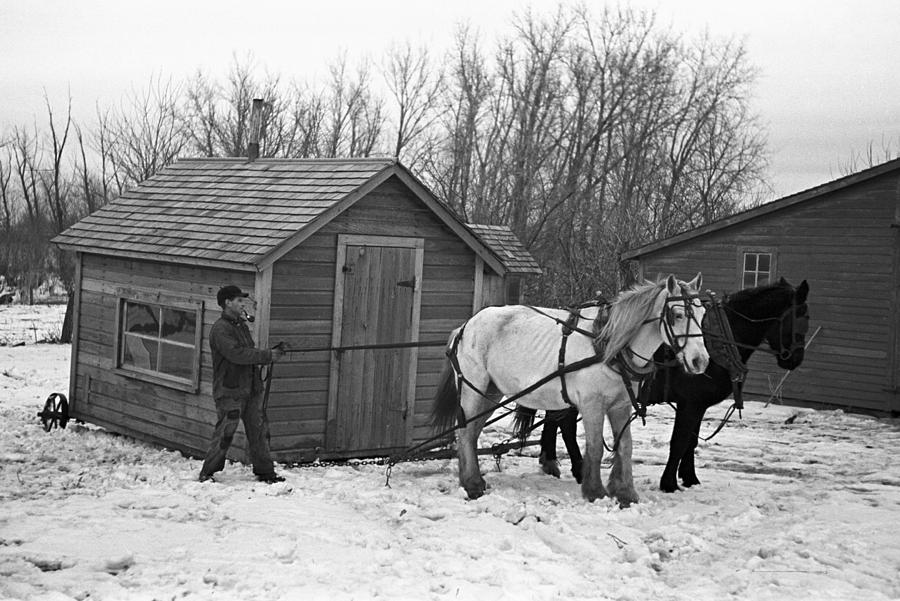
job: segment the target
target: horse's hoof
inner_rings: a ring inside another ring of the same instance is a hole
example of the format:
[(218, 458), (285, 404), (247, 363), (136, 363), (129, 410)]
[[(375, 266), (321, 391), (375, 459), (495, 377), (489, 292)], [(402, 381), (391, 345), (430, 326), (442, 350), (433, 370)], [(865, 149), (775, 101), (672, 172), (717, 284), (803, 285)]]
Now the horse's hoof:
[(607, 494), (606, 490), (601, 488), (600, 490), (586, 490), (584, 486), (582, 486), (582, 495), (584, 499), (591, 503), (599, 499), (605, 498)]
[(473, 500), (477, 499), (484, 495), (486, 491), (486, 486), (482, 485), (481, 486), (471, 487), (464, 487), (466, 491), (468, 500)]
[(639, 497), (634, 490), (629, 490), (625, 491), (618, 492), (615, 496), (621, 508), (626, 508), (631, 506), (631, 505), (639, 502)]
[(539, 462), (543, 472), (556, 478), (560, 478), (561, 474), (558, 461), (554, 459), (547, 459), (544, 453), (540, 453)]
[(683, 486), (688, 488), (700, 484), (699, 480), (695, 478), (691, 479), (682, 479), (682, 484)]
[(665, 480), (661, 480), (659, 483), (659, 489), (664, 492), (675, 492), (681, 490), (675, 482), (669, 482)]
[(552, 476), (556, 478), (561, 478), (561, 473), (559, 467), (558, 461), (547, 461), (549, 462), (544, 462), (541, 466), (544, 473)]
[(483, 496), (487, 488), (486, 482), (481, 478), (477, 480), (472, 480), (467, 483), (461, 483), (461, 487), (466, 491), (469, 500), (473, 500)]
[(583, 480), (583, 476), (582, 467), (580, 464), (573, 464), (571, 471), (572, 474), (578, 484), (581, 484)]

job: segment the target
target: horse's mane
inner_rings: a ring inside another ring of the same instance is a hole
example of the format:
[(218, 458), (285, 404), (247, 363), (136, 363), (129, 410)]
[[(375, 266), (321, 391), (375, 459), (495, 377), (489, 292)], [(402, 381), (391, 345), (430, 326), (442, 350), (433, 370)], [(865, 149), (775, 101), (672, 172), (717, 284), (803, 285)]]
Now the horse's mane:
[(645, 321), (650, 317), (654, 310), (658, 296), (664, 293), (666, 286), (665, 279), (658, 282), (645, 281), (621, 292), (613, 302), (610, 308), (609, 318), (600, 333), (598, 338), (604, 342), (603, 361), (608, 362), (629, 344)]
[[(784, 305), (790, 302), (791, 296), (794, 292), (794, 288), (784, 280), (752, 288), (743, 289), (729, 294), (724, 299), (727, 305), (739, 310), (743, 313), (753, 317), (768, 316), (763, 314), (774, 310), (781, 311)], [(760, 305), (760, 301), (767, 301), (764, 305)], [(766, 309), (769, 311), (759, 312)]]

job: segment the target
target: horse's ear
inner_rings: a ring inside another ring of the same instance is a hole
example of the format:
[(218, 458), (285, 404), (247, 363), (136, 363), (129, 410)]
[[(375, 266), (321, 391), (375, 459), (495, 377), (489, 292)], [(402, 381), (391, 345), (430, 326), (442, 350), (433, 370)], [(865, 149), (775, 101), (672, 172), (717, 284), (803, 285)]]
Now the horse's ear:
[(785, 278), (782, 276), (781, 278), (780, 276), (779, 284), (783, 286), (789, 285)]
[(801, 304), (806, 302), (808, 295), (809, 290), (809, 286), (806, 280), (803, 280), (797, 289), (795, 296), (796, 302)]
[(698, 272), (694, 279), (686, 283), (688, 287), (700, 291), (702, 284), (702, 273)]
[(666, 282), (667, 292), (669, 296), (674, 296), (679, 293), (678, 284), (676, 279), (674, 275), (671, 274), (667, 276)]

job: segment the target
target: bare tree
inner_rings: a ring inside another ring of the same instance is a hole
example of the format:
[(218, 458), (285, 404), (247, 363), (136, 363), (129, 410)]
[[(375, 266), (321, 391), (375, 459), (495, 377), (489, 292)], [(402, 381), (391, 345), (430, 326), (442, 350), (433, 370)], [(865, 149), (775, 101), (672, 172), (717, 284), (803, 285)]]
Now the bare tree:
[[(314, 90), (305, 85), (293, 84), (290, 102), (286, 109), (285, 131), (281, 145), (283, 156), (302, 158), (323, 156), (323, 139), (326, 116), (325, 100), (322, 93)], [(267, 139), (273, 134), (267, 132)]]
[(75, 178), (80, 186), (82, 198), (84, 205), (82, 210), (75, 209), (79, 216), (88, 215), (92, 213), (99, 208), (105, 203), (101, 194), (97, 192), (95, 181), (88, 163), (87, 149), (88, 147), (85, 140), (85, 135), (81, 126), (75, 125), (75, 132), (78, 145), (80, 163), (79, 165), (77, 158), (75, 166)]
[(350, 74), (346, 53), (342, 53), (329, 67), (330, 79), (325, 95), (326, 117), (324, 153), (327, 157), (348, 156), (367, 156), (373, 153), (379, 145), (385, 123), (383, 101), (372, 94), (370, 88), (370, 64), (366, 61), (360, 63), (355, 74)]
[(93, 138), (92, 148), (99, 155), (100, 167), (100, 174), (99, 179), (101, 191), (101, 203), (105, 204), (122, 194), (126, 185), (126, 176), (123, 169), (118, 168), (114, 140), (115, 135), (113, 129), (111, 111), (101, 109), (98, 104), (97, 109), (97, 130)]
[(69, 182), (64, 179), (63, 171), (64, 167), (63, 161), (69, 134), (72, 124), (71, 112), (72, 108), (72, 98), (69, 94), (65, 114), (62, 120), (62, 125), (57, 125), (51, 104), (45, 92), (44, 97), (48, 118), (50, 163), (49, 168), (41, 170), (46, 202), (53, 220), (54, 229), (53, 234), (61, 232), (65, 229), (68, 210), (68, 188)]
[(431, 150), (431, 139), (425, 135), (441, 115), (439, 99), (443, 88), (443, 70), (435, 64), (426, 46), (414, 49), (408, 41), (403, 45), (395, 45), (388, 51), (384, 70), (385, 82), (394, 102), (395, 133), (392, 154), (396, 157), (401, 158), (408, 167), (415, 169), (424, 154)]
[(444, 141), (438, 154), (424, 162), (431, 184), (468, 220), (509, 224), (546, 269), (531, 296), (557, 304), (599, 289), (616, 290), (627, 267), (619, 264), (619, 255), (626, 249), (733, 212), (761, 182), (765, 140), (745, 101), (754, 76), (741, 45), (704, 38), (688, 45), (670, 32), (658, 30), (653, 13), (620, 8), (602, 10), (597, 16), (583, 6), (572, 10), (563, 8), (547, 19), (526, 13), (516, 19), (513, 35), (499, 43), (490, 60), (467, 30), (460, 30), (448, 71), (448, 118), (440, 120)]
[(190, 139), (194, 150), (202, 156), (213, 157), (219, 153), (219, 140), (220, 116), (218, 106), (221, 91), (218, 84), (210, 80), (208, 75), (199, 70), (191, 81), (186, 84), (186, 101), (184, 118), (186, 133)]
[(11, 183), (12, 175), (12, 159), (8, 150), (0, 145), (0, 193), (0, 208), (2, 208), (2, 230), (0, 230), (4, 242), (2, 260), (0, 264), (0, 274), (8, 275), (11, 266), (13, 253), (13, 229), (15, 213), (15, 207)]
[(179, 116), (180, 86), (171, 80), (153, 76), (146, 90), (130, 92), (117, 110), (111, 112), (107, 130), (110, 134), (109, 155), (116, 170), (124, 174), (125, 184), (132, 184), (146, 179), (174, 160), (186, 147), (188, 139), (182, 128), (182, 121)]
[(887, 138), (883, 135), (877, 148), (874, 141), (869, 141), (865, 148), (861, 151), (851, 150), (850, 157), (839, 165), (839, 176), (845, 176), (867, 168), (873, 167), (881, 163), (895, 159), (900, 157), (900, 137), (893, 141)]

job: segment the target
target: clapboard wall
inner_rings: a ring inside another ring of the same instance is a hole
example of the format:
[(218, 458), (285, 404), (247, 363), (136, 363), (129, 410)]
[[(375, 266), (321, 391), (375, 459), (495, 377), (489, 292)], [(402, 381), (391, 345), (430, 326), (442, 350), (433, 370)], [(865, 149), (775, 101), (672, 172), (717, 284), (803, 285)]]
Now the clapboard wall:
[[(723, 294), (740, 288), (742, 251), (771, 250), (775, 253), (775, 277), (784, 277), (796, 287), (804, 278), (809, 282), (810, 335), (822, 328), (809, 346), (803, 365), (786, 378), (781, 397), (793, 404), (821, 404), (879, 411), (900, 411), (897, 392), (898, 267), (896, 215), (900, 190), (897, 171), (819, 195), (813, 199), (640, 255), (640, 265), (644, 278), (673, 272), (687, 280), (701, 270), (704, 287)], [(767, 399), (785, 372), (779, 369), (771, 356), (757, 351), (752, 358), (745, 390), (752, 397)]]
[[(82, 254), (81, 259), (77, 322), (77, 347), (73, 353), (73, 387), (71, 391), (71, 412), (73, 417), (103, 426), (118, 432), (195, 454), (203, 452), (208, 444), (216, 416), (212, 395), (212, 364), (208, 341), (209, 330), (221, 313), (216, 301), (216, 291), (225, 283), (233, 283), (247, 290), (254, 290), (254, 275), (249, 273), (90, 254)], [(203, 304), (199, 388), (196, 392), (175, 389), (118, 373), (116, 369), (116, 327), (118, 298), (123, 295), (133, 298), (156, 298), (165, 303), (167, 299), (193, 299)], [(234, 456), (242, 451), (243, 441), (240, 437), (236, 440)]]

